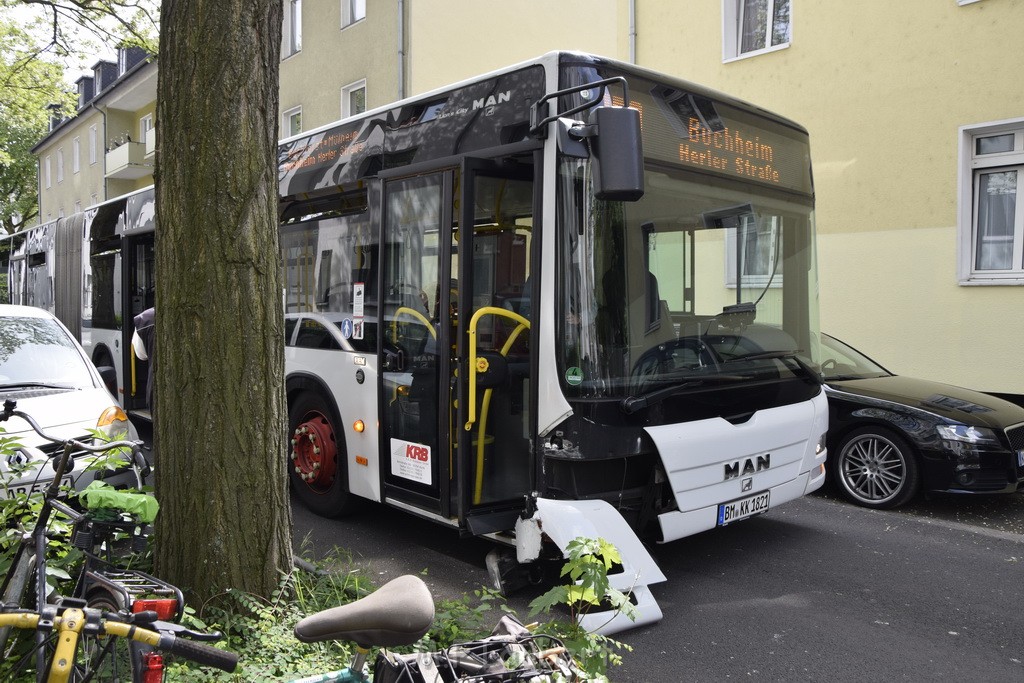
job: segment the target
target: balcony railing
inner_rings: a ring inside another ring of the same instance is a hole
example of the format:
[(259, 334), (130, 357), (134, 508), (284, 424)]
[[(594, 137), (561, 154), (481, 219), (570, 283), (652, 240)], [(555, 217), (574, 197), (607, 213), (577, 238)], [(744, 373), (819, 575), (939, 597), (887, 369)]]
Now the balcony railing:
[(127, 142), (112, 149), (106, 153), (106, 177), (120, 179), (137, 179), (152, 173), (153, 169), (152, 165), (146, 161), (146, 147), (145, 143)]

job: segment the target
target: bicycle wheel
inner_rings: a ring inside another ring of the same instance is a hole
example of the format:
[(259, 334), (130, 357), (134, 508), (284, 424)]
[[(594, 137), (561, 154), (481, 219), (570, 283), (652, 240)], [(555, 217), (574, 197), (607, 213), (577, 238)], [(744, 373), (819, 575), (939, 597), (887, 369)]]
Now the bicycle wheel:
[[(130, 683), (136, 680), (141, 680), (141, 671), (136, 678), (134, 671), (141, 666), (137, 658), (133, 661), (134, 650), (138, 647), (144, 647), (125, 639), (107, 636), (91, 636), (83, 634), (81, 639), (79, 655), (76, 665), (76, 675), (79, 680), (86, 679), (100, 683)], [(86, 596), (87, 606), (107, 612), (119, 612), (124, 610), (123, 600), (118, 594), (101, 587), (91, 589)]]
[[(29, 585), (34, 565), (34, 554), (22, 545), (16, 553), (15, 559), (8, 572), (2, 597), (4, 605), (16, 605), (22, 607), (28, 607), (25, 603), (26, 590)], [(11, 627), (2, 627), (0, 631), (0, 658), (6, 657), (8, 642), (10, 638)]]

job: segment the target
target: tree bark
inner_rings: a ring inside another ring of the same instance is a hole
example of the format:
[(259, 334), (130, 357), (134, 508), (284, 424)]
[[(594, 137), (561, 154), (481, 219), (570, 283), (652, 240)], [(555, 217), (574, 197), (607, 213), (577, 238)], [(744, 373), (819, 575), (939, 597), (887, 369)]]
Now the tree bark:
[(291, 520), (286, 471), (286, 406), (283, 381), (283, 326), (277, 220), (277, 109), (282, 0), (166, 0), (162, 3), (157, 106), (158, 153), (155, 177), (158, 224), (156, 239), (156, 313), (155, 406), (156, 493), (162, 508), (157, 520), (156, 571), (201, 601), (230, 586), (269, 597), (291, 562)]

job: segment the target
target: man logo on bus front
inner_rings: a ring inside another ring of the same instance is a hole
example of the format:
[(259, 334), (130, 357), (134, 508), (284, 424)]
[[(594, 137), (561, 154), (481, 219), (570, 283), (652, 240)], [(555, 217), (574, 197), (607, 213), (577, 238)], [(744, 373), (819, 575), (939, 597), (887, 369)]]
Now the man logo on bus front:
[(737, 461), (733, 463), (724, 465), (724, 480), (738, 478), (742, 475), (749, 475), (770, 468), (770, 461), (771, 455), (769, 453), (752, 458), (748, 458), (742, 461)]

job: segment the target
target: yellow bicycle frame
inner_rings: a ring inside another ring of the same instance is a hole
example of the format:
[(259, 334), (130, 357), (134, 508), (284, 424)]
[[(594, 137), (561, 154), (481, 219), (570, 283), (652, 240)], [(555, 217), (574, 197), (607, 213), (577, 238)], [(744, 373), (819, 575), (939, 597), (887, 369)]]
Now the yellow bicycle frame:
[[(52, 658), (47, 683), (67, 683), (74, 666), (74, 660), (80, 636), (86, 621), (84, 610), (69, 608), (64, 610), (63, 614), (54, 618), (54, 630), (57, 634), (57, 644)], [(114, 637), (129, 638), (155, 647), (160, 644), (160, 637), (158, 633), (120, 622), (105, 622), (104, 634)], [(31, 612), (0, 613), (0, 627), (10, 627), (33, 631), (37, 630), (40, 614)]]

